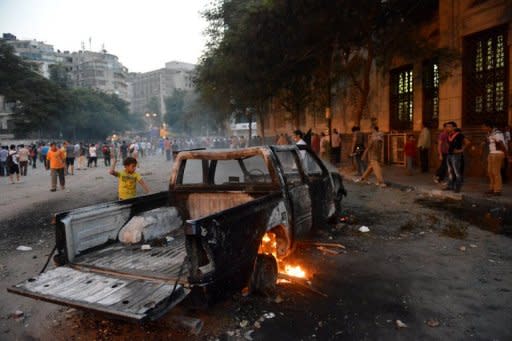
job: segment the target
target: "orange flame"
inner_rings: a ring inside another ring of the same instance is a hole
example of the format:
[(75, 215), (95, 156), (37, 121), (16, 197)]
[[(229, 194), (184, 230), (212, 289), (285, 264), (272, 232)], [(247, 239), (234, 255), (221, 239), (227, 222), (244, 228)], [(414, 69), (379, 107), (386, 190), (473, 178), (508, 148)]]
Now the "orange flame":
[(302, 269), (300, 265), (293, 266), (288, 264), (285, 264), (284, 267), (284, 273), (290, 276), (295, 277), (302, 278), (306, 278), (306, 274), (304, 270)]
[(307, 278), (306, 271), (299, 265), (295, 265), (287, 264), (284, 260), (277, 258), (277, 246), (276, 235), (268, 231), (263, 237), (257, 253), (264, 254), (270, 254), (274, 256), (278, 262), (278, 266), (279, 272), (287, 275), (292, 277), (303, 278)]

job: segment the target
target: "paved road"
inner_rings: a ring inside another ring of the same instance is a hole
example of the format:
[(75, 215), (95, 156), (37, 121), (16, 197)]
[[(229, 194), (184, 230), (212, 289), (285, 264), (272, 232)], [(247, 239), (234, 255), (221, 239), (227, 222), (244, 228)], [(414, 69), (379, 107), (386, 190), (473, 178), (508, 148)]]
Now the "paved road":
[[(5, 293), (6, 286), (25, 279), (40, 270), (53, 244), (53, 227), (47, 223), (50, 212), (115, 198), (115, 185), (104, 169), (90, 170), (69, 179), (69, 192), (49, 193), (47, 174), (40, 174), (41, 184), (33, 178), (35, 188), (25, 189), (24, 185), (2, 185), (2, 189), (20, 186), (25, 195), (9, 190), (10, 199), (1, 199), (3, 204), (11, 208), (0, 220), (0, 292), (0, 339), (4, 340), (94, 340), (130, 340), (137, 339), (158, 340), (172, 337), (176, 340), (191, 340), (242, 339), (246, 336), (258, 340), (300, 340), (375, 339), (389, 340), (436, 339), (485, 339), (512, 340), (512, 251), (510, 238), (482, 229), (464, 216), (454, 217), (453, 212), (442, 209), (447, 203), (410, 191), (347, 183), (349, 194), (344, 205), (346, 222), (327, 227), (314, 237), (318, 241), (342, 243), (347, 249), (338, 255), (328, 254), (313, 246), (299, 247), (291, 260), (305, 267), (316, 292), (295, 284), (280, 284), (275, 297), (244, 296), (237, 294), (207, 310), (196, 310), (191, 305), (184, 304), (157, 322), (143, 325), (134, 325)], [(168, 177), (168, 163), (154, 160), (141, 168), (153, 190), (165, 189)], [(177, 327), (172, 318), (176, 313), (201, 318), (205, 324), (200, 336), (192, 336)], [(8, 317), (19, 308), (26, 316), (18, 320)], [(23, 252), (14, 249), (21, 244), (33, 247), (33, 251)], [(367, 234), (357, 231), (363, 224), (371, 229)], [(396, 328), (397, 319), (406, 324), (408, 328)]]

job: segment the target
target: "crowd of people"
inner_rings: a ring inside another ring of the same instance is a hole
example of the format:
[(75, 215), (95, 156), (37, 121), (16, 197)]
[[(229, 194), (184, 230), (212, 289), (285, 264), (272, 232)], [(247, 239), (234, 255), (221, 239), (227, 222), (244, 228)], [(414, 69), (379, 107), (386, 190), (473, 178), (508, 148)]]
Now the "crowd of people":
[[(327, 130), (317, 134), (310, 129), (306, 134), (296, 129), (290, 137), (286, 133), (277, 134), (274, 140), (265, 140), (258, 136), (248, 139), (244, 136), (216, 137), (190, 137), (162, 138), (152, 141), (144, 139), (122, 140), (94, 143), (75, 142), (65, 141), (61, 143), (37, 143), (0, 146), (0, 177), (9, 177), (10, 183), (20, 182), (21, 178), (28, 175), (30, 168), (42, 167), (51, 173), (51, 191), (56, 191), (58, 179), (62, 190), (65, 189), (65, 176), (76, 174), (74, 170), (83, 170), (93, 167), (98, 167), (98, 159), (102, 159), (105, 167), (111, 167), (113, 160), (124, 162), (129, 157), (131, 166), (147, 156), (159, 155), (171, 162), (175, 151), (201, 148), (227, 148), (234, 149), (265, 144), (287, 145), (295, 143), (308, 145), (321, 159), (336, 166), (340, 166), (342, 153), (342, 139), (336, 128), (329, 134)], [(471, 143), (454, 121), (445, 123), (438, 137), (436, 153), (441, 163), (434, 175), (433, 182), (445, 185), (443, 189), (460, 193), (464, 180), (464, 152)], [(382, 171), (384, 136), (375, 125), (366, 139), (358, 126), (352, 127), (352, 137), (348, 153), (357, 177), (356, 182), (366, 182), (373, 172), (378, 186), (386, 187)], [(506, 175), (511, 139), (510, 126), (501, 131), (492, 121), (484, 121), (483, 127), (487, 134), (485, 143), (489, 150), (487, 163), (490, 188), (485, 194), (500, 196)], [(432, 142), (429, 124), (425, 121), (417, 140), (413, 134), (408, 135), (404, 147), (406, 174), (412, 176), (416, 160), (422, 173), (429, 172), (429, 159)], [(118, 176), (122, 173), (113, 171)]]

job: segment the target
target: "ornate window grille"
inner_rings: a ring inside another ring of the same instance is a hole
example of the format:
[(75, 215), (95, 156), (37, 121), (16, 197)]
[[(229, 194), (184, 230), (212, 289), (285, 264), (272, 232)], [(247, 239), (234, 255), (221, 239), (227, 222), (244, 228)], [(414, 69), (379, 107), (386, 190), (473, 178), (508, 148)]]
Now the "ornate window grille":
[(500, 26), (464, 38), (463, 65), (463, 125), (473, 126), (480, 125), (484, 119), (492, 119), (499, 125), (507, 125), (507, 109), (508, 77), (508, 54), (506, 26)]
[(412, 130), (413, 114), (413, 88), (414, 84), (413, 75), (413, 68), (411, 64), (391, 71), (390, 78), (390, 126), (392, 130)]
[(431, 127), (437, 127), (439, 122), (439, 65), (436, 59), (428, 60), (423, 63), (423, 121), (431, 123)]

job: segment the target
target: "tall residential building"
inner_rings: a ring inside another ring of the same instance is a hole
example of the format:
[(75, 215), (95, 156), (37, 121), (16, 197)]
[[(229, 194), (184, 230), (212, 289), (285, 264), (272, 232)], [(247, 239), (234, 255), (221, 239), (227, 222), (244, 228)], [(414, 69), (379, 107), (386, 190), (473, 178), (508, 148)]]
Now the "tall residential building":
[(72, 52), (72, 70), (71, 72), (73, 85), (76, 87), (83, 87), (97, 89), (110, 94), (115, 94), (124, 100), (129, 102), (130, 98), (128, 88), (128, 69), (120, 63), (117, 56), (108, 53), (104, 50), (101, 52), (86, 51)]
[(165, 104), (165, 98), (171, 96), (175, 90), (194, 91), (193, 80), (192, 82), (195, 65), (187, 63), (173, 61), (165, 64), (165, 68), (143, 73), (131, 73), (130, 76), (131, 106), (130, 108), (132, 113), (143, 113), (149, 109), (149, 105), (152, 98), (156, 98), (159, 106), (159, 113), (163, 115), (166, 111)]
[(9, 33), (4, 33), (2, 39), (6, 43), (14, 48), (15, 54), (26, 60), (36, 64), (39, 69), (39, 73), (46, 78), (50, 78), (50, 66), (64, 61), (64, 56), (54, 51), (53, 45), (47, 44), (43, 42), (35, 40), (19, 40), (13, 35)]

